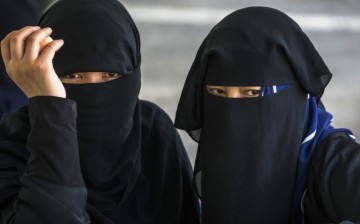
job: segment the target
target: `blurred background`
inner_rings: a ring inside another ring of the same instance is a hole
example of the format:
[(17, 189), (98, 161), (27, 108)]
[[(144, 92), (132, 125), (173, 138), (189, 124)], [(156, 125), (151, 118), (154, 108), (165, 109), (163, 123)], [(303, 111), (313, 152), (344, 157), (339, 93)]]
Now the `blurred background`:
[[(240, 8), (251, 6), (267, 6), (276, 8), (288, 14), (302, 27), (322, 56), (333, 74), (333, 78), (324, 94), (323, 101), (328, 111), (334, 115), (333, 126), (350, 128), (360, 140), (360, 90), (358, 86), (360, 82), (360, 0), (221, 0), (183, 0), (179, 1), (169, 0), (121, 0), (131, 14), (140, 31), (142, 47), (142, 86), (140, 98), (152, 101), (160, 106), (174, 119), (175, 112), (184, 81), (200, 44), (213, 26), (229, 13)], [(179, 131), (193, 164), (196, 153), (197, 145), (184, 132)], [(42, 0), (44, 5), (51, 4), (52, 0)]]

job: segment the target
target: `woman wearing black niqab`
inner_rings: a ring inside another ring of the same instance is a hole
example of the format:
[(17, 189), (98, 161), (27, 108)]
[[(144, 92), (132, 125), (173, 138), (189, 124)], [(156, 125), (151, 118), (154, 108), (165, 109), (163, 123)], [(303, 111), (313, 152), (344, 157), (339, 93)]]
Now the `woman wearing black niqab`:
[[(198, 51), (185, 83), (176, 114), (175, 126), (188, 132), (191, 137), (199, 143), (195, 165), (194, 184), (202, 203), (202, 220), (204, 224), (264, 223), (324, 223), (360, 220), (360, 163), (360, 147), (354, 140), (350, 131), (346, 129), (334, 129), (330, 124), (333, 117), (320, 105), (320, 99), (331, 77), (331, 73), (308, 38), (297, 24), (285, 14), (274, 9), (263, 7), (249, 7), (231, 13), (213, 28), (203, 42)], [(233, 94), (234, 87), (237, 93)]]
[[(50, 223), (54, 224), (87, 223), (111, 224), (120, 223), (152, 223), (156, 224), (185, 223), (198, 223), (197, 212), (197, 200), (191, 186), (192, 170), (182, 143), (168, 116), (154, 104), (138, 99), (140, 87), (140, 40), (137, 28), (125, 8), (117, 0), (59, 0), (45, 13), (40, 22), (40, 27), (51, 27), (53, 31), (51, 35), (55, 40), (62, 39), (65, 44), (56, 54), (53, 61), (54, 70), (64, 83), (67, 99), (50, 95), (41, 95), (30, 97), (28, 107), (22, 108), (15, 113), (4, 116), (0, 125), (0, 193), (1, 223)], [(95, 74), (101, 73), (110, 82), (78, 84), (81, 80)], [(46, 46), (39, 54), (39, 58), (49, 50), (52, 46)], [(8, 53), (4, 50), (3, 57), (6, 62)], [(14, 44), (10, 38), (11, 50)], [(13, 79), (18, 74), (10, 74)]]

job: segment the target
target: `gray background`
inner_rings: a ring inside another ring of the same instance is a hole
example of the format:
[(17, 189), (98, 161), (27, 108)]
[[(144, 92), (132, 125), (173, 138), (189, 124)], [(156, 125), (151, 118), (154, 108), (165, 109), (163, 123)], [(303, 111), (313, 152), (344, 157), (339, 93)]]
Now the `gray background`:
[[(360, 0), (241, 0), (183, 0), (179, 1), (159, 0), (123, 0), (122, 2), (128, 9), (139, 29), (142, 43), (142, 88), (140, 97), (154, 102), (161, 106), (173, 120), (177, 104), (185, 78), (200, 44), (212, 27), (226, 14), (237, 9), (249, 6), (267, 6), (279, 9), (287, 13), (295, 19), (308, 35), (333, 73), (333, 78), (324, 94), (323, 101), (328, 111), (334, 115), (334, 127), (349, 127), (359, 139), (360, 137), (360, 125), (358, 115), (360, 111), (360, 91), (358, 85), (360, 81)], [(197, 146), (184, 132), (180, 132), (192, 162), (194, 161)]]

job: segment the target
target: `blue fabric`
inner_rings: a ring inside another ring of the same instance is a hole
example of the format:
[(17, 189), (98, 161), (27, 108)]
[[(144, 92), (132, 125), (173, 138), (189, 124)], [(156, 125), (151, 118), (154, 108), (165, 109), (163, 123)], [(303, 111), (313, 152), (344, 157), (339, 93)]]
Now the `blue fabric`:
[(292, 84), (285, 84), (283, 85), (266, 86), (261, 87), (261, 96), (271, 95), (276, 93), (285, 89)]
[[(315, 97), (309, 97), (305, 121), (304, 126), (303, 138), (299, 153), (296, 176), (294, 194), (293, 196), (292, 209), (299, 224), (303, 222), (303, 216), (301, 206), (301, 201), (304, 193), (306, 189), (308, 178), (308, 168), (312, 157), (316, 149), (316, 146), (326, 137), (331, 134), (335, 132), (342, 132), (346, 134), (351, 139), (355, 140), (353, 133), (347, 129), (336, 129), (331, 126), (331, 124), (333, 117), (332, 115), (323, 109), (318, 107)], [(276, 86), (266, 86), (261, 88), (261, 95), (264, 96), (274, 94), (282, 90), (286, 89), (289, 85), (278, 85)]]

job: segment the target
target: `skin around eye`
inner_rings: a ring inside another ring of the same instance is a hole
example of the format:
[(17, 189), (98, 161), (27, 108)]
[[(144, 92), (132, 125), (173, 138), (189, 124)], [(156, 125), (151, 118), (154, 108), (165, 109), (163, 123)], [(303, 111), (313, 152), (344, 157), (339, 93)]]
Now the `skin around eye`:
[(207, 85), (207, 89), (208, 93), (209, 93), (216, 96), (231, 98), (245, 98), (260, 97), (261, 93), (261, 87), (259, 86), (217, 86)]

